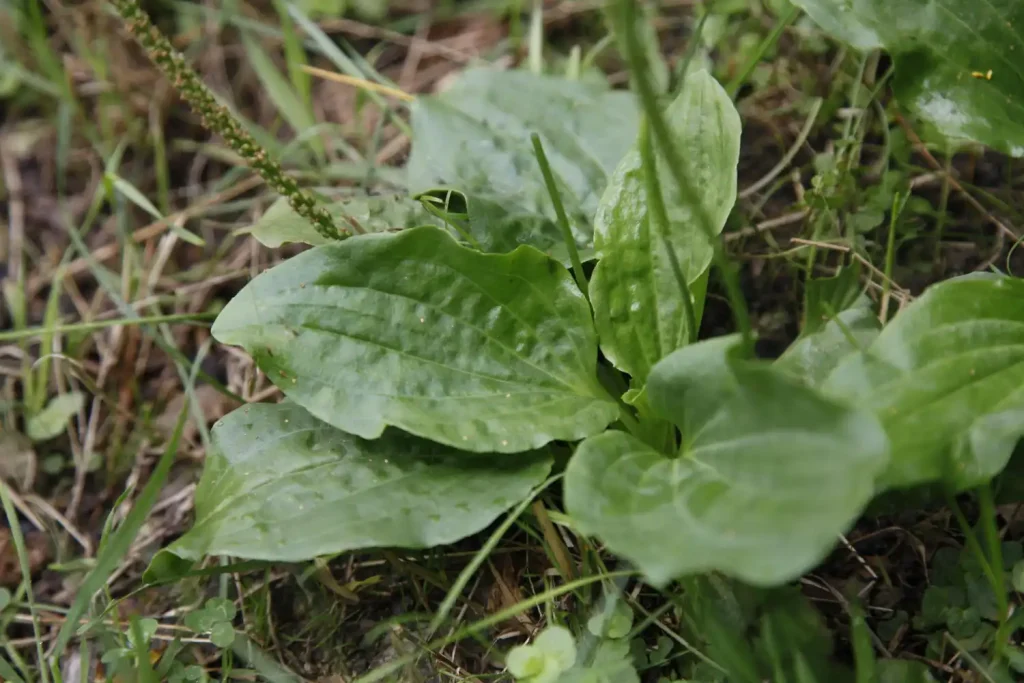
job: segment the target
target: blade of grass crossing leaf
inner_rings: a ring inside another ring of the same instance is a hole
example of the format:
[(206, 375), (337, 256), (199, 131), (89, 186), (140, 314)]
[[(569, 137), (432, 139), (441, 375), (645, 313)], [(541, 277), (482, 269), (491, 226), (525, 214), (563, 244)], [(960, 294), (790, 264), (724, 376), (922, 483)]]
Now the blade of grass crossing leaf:
[[(637, 3), (633, 0), (621, 0), (611, 8), (618, 11), (613, 18), (620, 28), (624, 50), (637, 93), (659, 149), (665, 156), (679, 192), (694, 209), (701, 230), (709, 231), (710, 221), (695, 189), (683, 172), (682, 154), (670, 132), (648, 72), (647, 57), (640, 42), (637, 26)], [(740, 288), (737, 272), (728, 260), (719, 237), (708, 232), (706, 236), (713, 251), (713, 262), (721, 272), (736, 325), (748, 354), (753, 352), (753, 335), (749, 312), (745, 299)]]
[(28, 604), (36, 643), (36, 652), (40, 678), (43, 683), (47, 683), (49, 679), (47, 674), (38, 615), (36, 610), (31, 580), (31, 569), (28, 552), (21, 529), (21, 524), (14, 506), (10, 490), (5, 482), (0, 477), (0, 499), (2, 503), (11, 537), (14, 543), (21, 574), (21, 580)]
[(646, 194), (656, 230), (664, 246), (676, 283), (679, 288), (687, 323), (688, 343), (695, 342), (698, 328), (691, 292), (678, 260), (676, 250), (671, 243), (668, 230), (668, 218), (657, 170), (655, 157), (647, 120), (641, 121), (640, 140), (640, 148)]
[(67, 613), (66, 620), (59, 633), (54, 650), (58, 655), (63, 652), (75, 632), (75, 627), (89, 606), (93, 595), (104, 587), (108, 578), (128, 551), (151, 510), (175, 460), (178, 445), (190, 408), (186, 403), (179, 414), (174, 431), (149, 479), (121, 526), (113, 532), (97, 558), (94, 567), (81, 586), (75, 599)]
[(438, 628), (442, 625), (454, 606), (456, 601), (476, 572), (501, 540), (509, 529), (522, 514), (533, 499), (554, 482), (561, 478), (560, 474), (548, 478), (538, 486), (527, 496), (507, 515), (505, 519), (492, 533), (486, 542), (462, 571), (452, 585), (435, 614), (428, 628), (426, 638), (431, 638)]
[(571, 227), (549, 163), (539, 136), (533, 132), (531, 139), (536, 157), (544, 178), (545, 184), (555, 209), (564, 242), (568, 251), (573, 268), (574, 277), (582, 293), (589, 298), (587, 280), (585, 275), (575, 239), (572, 234)]

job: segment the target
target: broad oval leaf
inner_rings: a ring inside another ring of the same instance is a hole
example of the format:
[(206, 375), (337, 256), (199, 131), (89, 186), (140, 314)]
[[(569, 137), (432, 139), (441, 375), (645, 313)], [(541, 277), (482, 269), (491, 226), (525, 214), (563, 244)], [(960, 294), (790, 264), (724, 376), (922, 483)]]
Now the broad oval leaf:
[[(620, 162), (602, 199), (595, 218), (595, 247), (600, 260), (594, 272), (590, 289), (602, 351), (616, 367), (632, 376), (641, 385), (655, 362), (686, 343), (689, 333), (682, 296), (657, 227), (651, 223), (639, 149), (635, 146)], [(712, 224), (702, 227), (697, 222), (697, 208), (688, 204), (672, 183), (662, 182), (669, 222), (670, 240), (690, 287), (698, 322), (702, 311), (712, 250), (705, 234), (721, 232), (735, 201), (741, 124), (737, 111), (727, 93), (711, 75), (702, 70), (687, 76), (684, 88), (666, 112), (666, 118), (684, 154), (685, 174), (698, 189), (704, 212)], [(668, 178), (666, 161), (658, 155), (659, 177)]]
[(418, 98), (412, 106), (413, 141), (407, 168), (409, 189), (414, 193), (441, 186), (459, 190), (469, 198), (470, 231), (485, 251), (505, 252), (525, 242), (547, 252), (561, 243), (562, 238), (530, 139), (532, 132), (540, 135), (580, 248), (592, 245), (592, 218), (613, 169), (632, 144), (638, 128), (639, 116), (634, 96), (624, 91), (610, 91), (606, 86), (515, 70), (505, 71), (475, 67), (464, 72), (447, 92)]
[(1024, 156), (1024, 3), (1017, 0), (792, 0), (828, 32), (862, 50), (884, 48), (894, 55), (895, 71), (893, 86), (898, 99), (949, 137), (975, 140), (1016, 156)]
[[(398, 195), (354, 196), (325, 206), (340, 229), (349, 226), (350, 217), (366, 232), (382, 232), (426, 225), (441, 225), (441, 221), (425, 210), (420, 202), (408, 197)], [(270, 248), (276, 248), (286, 243), (303, 243), (316, 246), (334, 242), (318, 233), (309, 221), (294, 211), (286, 197), (281, 197), (273, 203), (253, 225), (239, 232), (248, 232), (262, 244)]]
[[(670, 458), (624, 432), (612, 431), (584, 440), (568, 465), (565, 481), (566, 507), (581, 531), (601, 538), (611, 550), (633, 561), (656, 586), (689, 574), (715, 570), (758, 586), (777, 585), (800, 575), (821, 560), (873, 496), (875, 478), (886, 465), (888, 445), (884, 431), (875, 415), (836, 403), (774, 369), (749, 362), (722, 362), (717, 365), (732, 372), (735, 389), (699, 420), (687, 419), (679, 455)], [(652, 370), (652, 380), (672, 364), (694, 365), (687, 356), (700, 351), (699, 344), (672, 353)], [(698, 395), (700, 386), (680, 377), (677, 390)], [(665, 406), (651, 393), (652, 407), (670, 412), (678, 406)]]
[(212, 330), (220, 342), (243, 346), (287, 396), (327, 423), (364, 438), (377, 438), (388, 425), (468, 451), (518, 452), (555, 440), (576, 440), (600, 431), (616, 418), (617, 408), (596, 378), (597, 344), (587, 303), (563, 266), (529, 246), (504, 255), (485, 254), (463, 247), (441, 229), (425, 226), (396, 233), (364, 235), (306, 251), (254, 279), (222, 310)]
[(195, 497), (196, 520), (192, 529), (165, 552), (191, 562), (211, 554), (280, 561), (300, 561), (323, 555), (370, 547), (425, 548), (450, 543), (476, 532), (525, 496), (548, 475), (552, 460), (546, 453), (530, 452), (499, 459), (471, 457), (447, 447), (396, 432), (369, 442), (326, 425), (293, 403), (253, 404), (237, 409), (217, 423), (212, 430), (212, 444)]
[(893, 458), (882, 482), (888, 487), (902, 487), (943, 480), (958, 489), (973, 487), (997, 474), (1006, 463), (1017, 440), (1024, 435), (1024, 420), (1018, 419), (1024, 408), (1024, 282), (1018, 279), (975, 275), (950, 280), (933, 286), (895, 318), (863, 353), (856, 353), (841, 362), (825, 381), (824, 388), (834, 395), (854, 399), (878, 413), (892, 441)]

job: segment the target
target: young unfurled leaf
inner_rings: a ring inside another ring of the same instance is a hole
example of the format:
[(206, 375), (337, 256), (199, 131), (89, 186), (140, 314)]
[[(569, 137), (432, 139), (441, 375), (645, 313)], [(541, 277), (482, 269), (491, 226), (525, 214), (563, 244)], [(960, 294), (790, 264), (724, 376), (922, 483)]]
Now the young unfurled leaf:
[(81, 392), (73, 391), (58, 395), (49, 401), (42, 411), (28, 418), (26, 425), (26, 435), (34, 441), (44, 441), (55, 437), (64, 431), (67, 426), (68, 420), (81, 410), (84, 405), (85, 397)]
[[(829, 551), (836, 539), (853, 522), (874, 493), (874, 481), (887, 462), (888, 441), (878, 419), (868, 411), (853, 409), (828, 399), (767, 365), (727, 359), (728, 344), (717, 344), (718, 362), (701, 343), (676, 351), (654, 366), (649, 383), (651, 408), (682, 426), (682, 447), (675, 457), (665, 456), (628, 434), (610, 431), (583, 441), (567, 468), (565, 483), (566, 507), (580, 529), (603, 540), (611, 550), (632, 560), (655, 584), (662, 585), (679, 576), (716, 570), (760, 587), (782, 583), (809, 569)], [(720, 367), (703, 375), (675, 371), (675, 367)], [(704, 388), (723, 387), (710, 397), (702, 406)]]
[[(689, 333), (682, 296), (659, 231), (650, 216), (639, 149), (635, 146), (618, 165), (599, 206), (595, 221), (595, 247), (600, 260), (594, 272), (590, 289), (602, 351), (617, 368), (632, 375), (634, 382), (643, 383), (652, 365), (687, 341)], [(685, 172), (699, 192), (704, 212), (712, 222), (703, 228), (697, 222), (697, 208), (688, 204), (671, 183), (663, 183), (670, 239), (685, 277), (690, 286), (698, 322), (702, 313), (712, 249), (705, 235), (720, 233), (735, 202), (741, 123), (729, 96), (713, 77), (704, 70), (688, 75), (684, 89), (665, 113), (687, 165)], [(660, 178), (669, 176), (664, 159), (657, 155)]]
[(257, 277), (226, 306), (214, 324), (213, 335), (222, 342), (244, 346), (271, 380), (291, 399), (331, 425), (365, 438), (377, 438), (388, 425), (467, 451), (512, 453), (538, 447), (553, 440), (575, 440), (600, 431), (617, 417), (617, 408), (596, 378), (597, 344), (587, 303), (562, 265), (528, 246), (505, 255), (483, 254), (461, 246), (439, 228), (423, 227), (390, 234), (365, 235), (309, 250)]
[(610, 91), (606, 86), (513, 70), (469, 69), (446, 92), (418, 98), (412, 106), (413, 143), (408, 164), (408, 185), (413, 193), (442, 186), (461, 191), (469, 200), (470, 231), (485, 251), (505, 252), (526, 243), (548, 252), (562, 241), (549, 195), (531, 145), (530, 134), (537, 133), (541, 137), (580, 248), (590, 247), (592, 239), (592, 218), (613, 169), (634, 141), (639, 119), (634, 97), (625, 91)]
[[(257, 559), (297, 561), (358, 548), (387, 546), (422, 548), (453, 542), (486, 526), (500, 513), (528, 494), (548, 473), (552, 459), (539, 451), (514, 455), (495, 460), (467, 456), (452, 449), (395, 432), (371, 442), (354, 437), (317, 420), (299, 406), (288, 402), (280, 404), (253, 404), (234, 411), (215, 425), (212, 431), (212, 445), (196, 495), (196, 520), (194, 528), (164, 551), (193, 562), (210, 553)], [(231, 622), (226, 613), (207, 606), (195, 627), (211, 631), (215, 622)]]
[(857, 401), (878, 413), (892, 442), (892, 460), (881, 481), (887, 487), (902, 487), (942, 480), (960, 490), (983, 483), (1002, 470), (1024, 431), (1024, 280), (976, 275), (950, 280), (934, 286), (897, 316), (865, 351), (848, 356), (827, 378), (823, 388), (836, 396)]
[(793, 0), (827, 31), (863, 51), (884, 48), (894, 55), (895, 71), (893, 85), (898, 102), (908, 107), (947, 136), (975, 140), (1016, 156), (1024, 156), (1024, 39), (1024, 4), (1017, 0), (941, 0)]

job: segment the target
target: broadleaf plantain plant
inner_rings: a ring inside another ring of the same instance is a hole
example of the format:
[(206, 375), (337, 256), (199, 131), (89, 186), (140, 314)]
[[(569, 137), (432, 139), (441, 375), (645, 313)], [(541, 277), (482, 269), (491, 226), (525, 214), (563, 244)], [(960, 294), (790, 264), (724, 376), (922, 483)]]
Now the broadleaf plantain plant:
[[(629, 560), (656, 586), (687, 575), (715, 571), (761, 587), (787, 582), (816, 565), (875, 496), (888, 489), (939, 483), (955, 492), (985, 483), (1001, 470), (1024, 430), (1024, 282), (1001, 276), (971, 276), (937, 284), (879, 332), (863, 301), (814, 327), (775, 363), (753, 359), (746, 311), (718, 239), (735, 199), (741, 122), (726, 91), (704, 70), (688, 73), (679, 95), (663, 109), (656, 101), (636, 38), (633, 2), (621, 2), (620, 30), (643, 108), (634, 143), (609, 174), (572, 139), (551, 139), (572, 132), (550, 120), (537, 132), (545, 148), (575, 152), (552, 155), (554, 190), (571, 196), (575, 240), (597, 258), (587, 297), (550, 247), (555, 221), (551, 203), (533, 194), (507, 199), (524, 220), (499, 222), (505, 232), (487, 245), (507, 253), (486, 253), (479, 248), (499, 200), (465, 177), (432, 178), (467, 198), (470, 244), (448, 223), (363, 235), (317, 246), (254, 278), (223, 310), (212, 331), (219, 341), (243, 347), (288, 400), (278, 405), (246, 405), (218, 422), (196, 499), (196, 526), (155, 559), (150, 578), (212, 554), (291, 561), (373, 546), (419, 548), (448, 543), (479, 530), (542, 485), (553, 467), (552, 443), (578, 444), (564, 472), (564, 501), (571, 524)], [(721, 266), (740, 332), (733, 336), (695, 342), (711, 265)], [(543, 174), (522, 164), (531, 130), (496, 151), (485, 138), (476, 145), (504, 161), (492, 166), (512, 193), (518, 181), (541, 187)], [(516, 131), (479, 103), (431, 107), (432, 116), (470, 117)], [(599, 195), (590, 226), (577, 215), (589, 202), (580, 187)], [(593, 133), (579, 112), (572, 112), (574, 127)], [(475, 168), (464, 157), (452, 169)], [(599, 347), (612, 366), (599, 365)], [(494, 72), (491, 90), (506, 77)], [(473, 214), (478, 197), (486, 212)]]

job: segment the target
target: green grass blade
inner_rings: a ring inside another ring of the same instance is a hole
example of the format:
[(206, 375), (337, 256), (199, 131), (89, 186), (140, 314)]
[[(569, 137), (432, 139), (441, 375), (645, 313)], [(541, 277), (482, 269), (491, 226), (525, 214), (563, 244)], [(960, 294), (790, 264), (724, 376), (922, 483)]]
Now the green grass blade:
[(24, 679), (20, 677), (10, 664), (4, 657), (0, 656), (0, 677), (9, 683), (25, 683)]
[(178, 417), (174, 432), (149, 479), (122, 525), (114, 532), (98, 557), (94, 568), (86, 578), (67, 614), (66, 619), (58, 635), (54, 650), (57, 656), (61, 656), (75, 632), (77, 624), (87, 609), (94, 595), (104, 587), (108, 578), (128, 551), (152, 508), (174, 462), (179, 441), (189, 413), (189, 405), (184, 405)]
[[(242, 38), (247, 57), (270, 98), (283, 118), (297, 134), (314, 127), (316, 123), (310, 109), (293, 89), (287, 80), (277, 68), (262, 46), (252, 36), (243, 33)], [(322, 140), (318, 137), (310, 137), (307, 142), (321, 161), (325, 160), (325, 152)]]
[(31, 579), (31, 570), (28, 551), (25, 543), (17, 513), (15, 509), (10, 491), (6, 483), (0, 478), (0, 496), (7, 521), (10, 534), (14, 544), (22, 577), (22, 584), (32, 619), (33, 632), (36, 642), (36, 650), (41, 681), (45, 683), (49, 680), (46, 671), (46, 665), (43, 650), (41, 632), (33, 594)]

